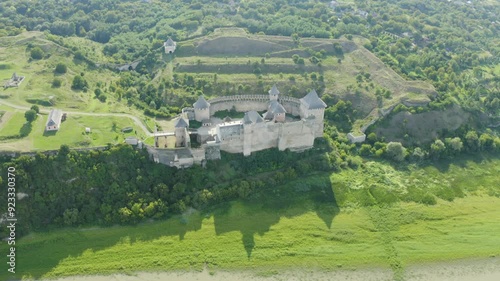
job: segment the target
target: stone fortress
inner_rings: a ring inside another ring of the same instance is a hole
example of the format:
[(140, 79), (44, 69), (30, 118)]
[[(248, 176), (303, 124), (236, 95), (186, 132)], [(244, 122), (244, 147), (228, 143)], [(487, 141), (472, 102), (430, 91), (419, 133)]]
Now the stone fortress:
[[(155, 148), (147, 148), (155, 161), (171, 166), (182, 167), (188, 167), (194, 164), (202, 164), (207, 160), (220, 159), (220, 150), (232, 153), (243, 153), (246, 157), (253, 152), (276, 147), (280, 150), (302, 151), (313, 147), (314, 139), (323, 136), (323, 121), (326, 104), (319, 98), (317, 93), (313, 90), (301, 99), (281, 95), (277, 87), (273, 86), (267, 95), (240, 95), (220, 97), (208, 101), (201, 95), (191, 108), (184, 108), (180, 117), (175, 123), (175, 132), (155, 132)], [(243, 118), (233, 119), (227, 117), (222, 119), (213, 115), (218, 111), (239, 112), (244, 112)], [(175, 137), (175, 148), (159, 148), (159, 139), (169, 137)], [(201, 126), (196, 129), (190, 129), (190, 121), (197, 121)], [(192, 146), (191, 140), (196, 140), (200, 147)]]

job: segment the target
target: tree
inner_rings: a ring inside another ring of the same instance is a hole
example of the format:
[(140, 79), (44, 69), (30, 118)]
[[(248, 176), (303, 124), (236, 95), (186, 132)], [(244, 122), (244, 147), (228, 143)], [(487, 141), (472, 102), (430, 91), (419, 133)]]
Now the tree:
[(370, 155), (371, 151), (371, 147), (372, 148), (370, 144), (362, 144), (360, 149), (359, 151), (360, 155), (366, 156)]
[(447, 146), (450, 147), (453, 153), (457, 153), (460, 152), (463, 148), (463, 143), (459, 137), (454, 137), (456, 138), (446, 138), (445, 141)]
[(432, 144), (431, 145), (431, 155), (437, 158), (438, 158), (443, 154), (446, 149), (446, 147), (444, 143), (439, 139), (438, 139)]
[(26, 120), (30, 123), (34, 121), (36, 118), (37, 114), (35, 110), (31, 109), (25, 112), (25, 116)]
[(67, 72), (67, 66), (63, 63), (59, 63), (56, 65), (55, 72), (59, 74), (63, 74)]
[(39, 111), (39, 106), (38, 105), (34, 105), (29, 109), (34, 110), (38, 115)]
[(70, 149), (68, 145), (63, 144), (63, 145), (60, 146), (60, 148), (58, 152), (58, 157), (63, 158), (67, 156), (70, 152)]
[(405, 157), (407, 152), (406, 151), (406, 150), (400, 142), (389, 142), (386, 147), (386, 152), (389, 157), (394, 160), (399, 162), (404, 160)]
[(413, 152), (412, 157), (414, 159), (417, 161), (423, 160), (425, 158), (426, 154), (427, 153), (420, 148), (421, 147), (416, 147)]
[(35, 47), (31, 50), (30, 54), (32, 59), (36, 59), (37, 60), (42, 59), (44, 55), (44, 51), (39, 47)]
[(370, 133), (367, 137), (367, 141), (372, 144), (374, 144), (378, 140), (377, 136), (375, 132)]
[(64, 224), (70, 226), (76, 224), (78, 220), (78, 209), (72, 208), (74, 209), (66, 209), (64, 213), (63, 214), (63, 218)]
[(75, 75), (74, 80), (73, 78), (72, 86), (71, 88), (75, 90), (82, 90), (87, 87), (88, 87), (88, 84), (86, 80), (80, 75)]
[(482, 150), (489, 150), (493, 151), (495, 147), (494, 139), (491, 135), (487, 133), (482, 133), (479, 139), (480, 145)]
[(477, 151), (479, 148), (480, 147), (479, 138), (476, 132), (474, 131), (470, 131), (466, 133), (465, 140), (468, 148), (468, 150), (473, 151)]

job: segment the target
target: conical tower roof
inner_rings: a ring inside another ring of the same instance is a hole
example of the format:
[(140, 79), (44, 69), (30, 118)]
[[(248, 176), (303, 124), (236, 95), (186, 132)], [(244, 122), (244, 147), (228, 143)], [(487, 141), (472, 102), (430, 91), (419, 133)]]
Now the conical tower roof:
[(270, 89), (268, 93), (271, 95), (279, 95), (280, 93), (276, 86), (276, 85), (275, 83), (271, 89)]
[(175, 125), (175, 128), (185, 128), (189, 127), (188, 123), (183, 119), (185, 118), (179, 118)]
[(301, 99), (300, 99), (302, 103), (304, 103), (308, 109), (317, 109), (326, 108), (327, 106), (325, 102), (321, 100), (315, 90), (314, 89), (310, 92), (306, 95), (306, 96)]
[(210, 107), (210, 105), (203, 96), (200, 96), (197, 101), (193, 104), (193, 107), (196, 109), (205, 109)]

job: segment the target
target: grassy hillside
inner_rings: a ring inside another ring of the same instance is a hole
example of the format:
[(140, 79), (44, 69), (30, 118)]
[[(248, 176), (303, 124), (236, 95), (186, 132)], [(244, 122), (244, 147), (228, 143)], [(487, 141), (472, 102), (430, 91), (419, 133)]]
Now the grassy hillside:
[[(351, 269), (378, 266), (392, 269), (396, 280), (404, 279), (405, 266), (417, 263), (464, 258), (496, 256), (500, 254), (500, 226), (497, 222), (500, 218), (498, 190), (499, 159), (472, 158), (459, 160), (455, 164), (443, 163), (435, 167), (396, 169), (385, 164), (368, 161), (366, 168), (356, 171), (347, 170), (337, 174), (317, 174), (266, 193), (253, 196), (247, 200), (227, 203), (205, 211), (189, 210), (182, 215), (164, 221), (131, 226), (104, 228), (66, 229), (42, 233), (34, 233), (19, 240), (16, 244), (18, 251), (18, 276), (47, 277), (81, 274), (125, 272), (140, 270), (199, 270), (206, 266), (211, 270), (250, 268), (257, 272), (276, 272), (288, 268)], [(390, 192), (406, 192), (413, 197), (417, 188), (438, 197), (436, 205), (400, 202), (389, 204)], [(462, 190), (464, 194), (444, 194), (450, 189)], [(363, 192), (368, 190), (373, 203), (368, 204)], [(383, 196), (375, 191), (376, 187), (390, 191)], [(312, 191), (307, 189), (308, 183), (315, 184)]]
[[(352, 39), (325, 39), (303, 38), (294, 41), (291, 37), (256, 35), (247, 34), (244, 30), (235, 28), (222, 28), (207, 36), (186, 41), (179, 43), (179, 51), (173, 61), (174, 67), (173, 73), (181, 73), (201, 79), (217, 74), (217, 82), (233, 84), (235, 88), (242, 84), (259, 90), (264, 85), (278, 84), (283, 94), (301, 97), (309, 90), (313, 88), (335, 98), (351, 101), (359, 119), (355, 130), (378, 116), (377, 108), (387, 108), (403, 101), (425, 104), (430, 101), (429, 97), (436, 94), (434, 87), (430, 84), (422, 81), (407, 81), (385, 64), (373, 54), (361, 45), (367, 40), (359, 36)], [(304, 59), (304, 63), (296, 63), (292, 58), (295, 54)], [(321, 52), (320, 65), (310, 60)], [(337, 54), (334, 45), (339, 44), (342, 48), (343, 54)], [(378, 91), (389, 91), (386, 95), (378, 97)], [(167, 79), (172, 74), (163, 73)]]
[[(94, 112), (122, 112), (128, 110), (126, 104), (117, 102), (115, 96), (108, 93), (108, 102), (101, 102), (96, 99), (93, 92), (97, 84), (108, 85), (118, 79), (118, 75), (104, 68), (97, 68), (74, 56), (74, 51), (46, 39), (45, 34), (38, 32), (26, 32), (17, 36), (0, 38), (0, 61), (2, 61), (0, 69), (0, 81), (8, 81), (14, 72), (26, 78), (18, 88), (0, 89), (0, 96), (8, 101), (22, 105), (36, 104), (48, 107), (68, 108)], [(88, 85), (88, 92), (71, 89), (73, 78), (83, 73)], [(31, 59), (30, 50), (36, 47), (42, 48), (45, 56), (40, 60)], [(67, 67), (67, 72), (63, 74), (56, 73), (55, 68), (58, 63), (64, 63)], [(93, 46), (97, 43), (91, 44), (80, 38), (79, 46)], [(60, 88), (52, 85), (54, 79), (58, 79), (62, 82)], [(98, 50), (92, 53), (99, 54)]]

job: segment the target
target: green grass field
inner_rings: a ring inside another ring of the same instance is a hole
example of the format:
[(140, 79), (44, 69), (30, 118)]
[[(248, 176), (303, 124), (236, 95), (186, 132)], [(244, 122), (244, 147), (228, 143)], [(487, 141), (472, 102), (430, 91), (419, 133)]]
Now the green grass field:
[(1, 122), (4, 123), (0, 129), (0, 136), (4, 136), (6, 137), (18, 135), (20, 134), (20, 131), (24, 124), (27, 122), (25, 118), (23, 113), (19, 112), (11, 112), (10, 116), (11, 117), (4, 121)]
[[(58, 149), (63, 143), (75, 147), (100, 146), (109, 143), (115, 144), (123, 142), (127, 136), (137, 136), (134, 131), (127, 133), (122, 133), (120, 129), (127, 127), (132, 127), (141, 135), (142, 131), (136, 128), (135, 124), (128, 118), (109, 117), (73, 116), (69, 115), (67, 120), (62, 123), (61, 128), (57, 133), (44, 133), (44, 127), (34, 130), (33, 143), (35, 149)], [(91, 128), (91, 133), (86, 135), (85, 131), (86, 126)], [(45, 120), (48, 117), (44, 116)]]
[[(62, 123), (59, 132), (45, 133), (45, 125), (48, 115), (39, 115), (37, 119), (28, 127), (23, 113), (18, 111), (11, 111), (11, 116), (0, 128), (0, 137), (16, 136), (23, 132), (28, 135), (3, 141), (0, 142), (0, 149), (21, 151), (34, 150), (45, 150), (58, 149), (63, 143), (72, 147), (82, 147), (103, 146), (109, 143), (114, 144), (123, 142), (126, 137), (133, 136), (141, 139), (145, 138), (145, 134), (131, 119), (125, 118), (105, 116), (105, 117), (69, 115), (67, 120)], [(121, 129), (126, 127), (131, 127), (135, 130), (127, 133), (122, 133)], [(91, 133), (86, 135), (85, 131), (86, 126), (91, 128)]]
[[(395, 279), (401, 279), (406, 265), (465, 258), (500, 256), (500, 218), (500, 197), (487, 195), (491, 189), (498, 190), (500, 159), (464, 159), (456, 164), (444, 163), (435, 167), (397, 169), (381, 163), (369, 162), (366, 169), (329, 175), (315, 175), (301, 179), (301, 183), (314, 182), (332, 187), (333, 193), (326, 190), (297, 190), (296, 182), (250, 199), (223, 204), (202, 212), (193, 210), (164, 221), (131, 226), (118, 226), (107, 228), (89, 228), (65, 229), (43, 233), (34, 233), (17, 241), (17, 276), (47, 277), (150, 270), (201, 270), (205, 265), (212, 269), (250, 269), (259, 272), (270, 270), (278, 272), (289, 268), (350, 269), (376, 266), (393, 269)], [(379, 184), (386, 185), (389, 190), (402, 190), (411, 187), (426, 189), (429, 183), (439, 185), (441, 180), (450, 188), (464, 190), (467, 196), (450, 201), (438, 199), (436, 205), (429, 206), (410, 202), (402, 202), (386, 205), (378, 198), (378, 204), (366, 206), (356, 203), (356, 197), (344, 201), (337, 188), (348, 187), (347, 194)]]

